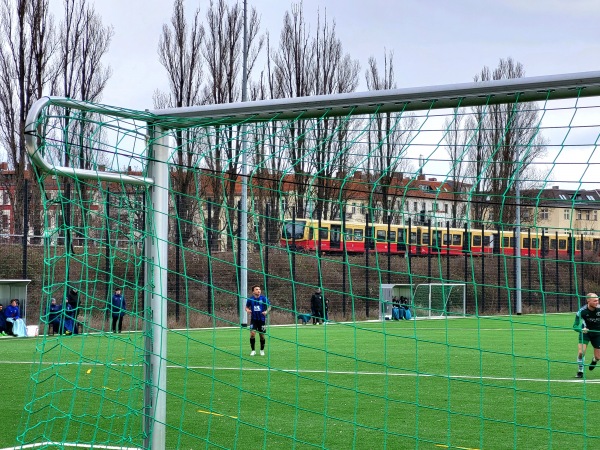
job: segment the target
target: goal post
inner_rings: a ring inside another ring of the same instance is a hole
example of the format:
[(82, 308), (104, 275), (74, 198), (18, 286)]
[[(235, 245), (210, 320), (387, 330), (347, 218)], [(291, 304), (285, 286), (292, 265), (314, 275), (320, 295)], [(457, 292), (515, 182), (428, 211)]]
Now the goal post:
[(415, 286), (413, 291), (412, 300), (412, 305), (415, 317), (423, 317), (427, 318), (455, 316), (466, 316), (466, 284), (462, 283), (423, 283)]

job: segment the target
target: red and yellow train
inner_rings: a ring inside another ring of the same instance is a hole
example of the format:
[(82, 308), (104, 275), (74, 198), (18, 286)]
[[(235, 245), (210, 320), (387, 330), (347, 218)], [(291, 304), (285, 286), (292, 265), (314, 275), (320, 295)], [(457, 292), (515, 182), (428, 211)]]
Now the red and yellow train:
[[(411, 255), (446, 254), (453, 255), (499, 253), (509, 255), (515, 255), (515, 237), (513, 231), (478, 230), (470, 229), (431, 227), (427, 225), (389, 225), (381, 223), (371, 223), (369, 231), (363, 223), (322, 220), (319, 229), (319, 221), (312, 219), (298, 219), (284, 222), (280, 242), (281, 246), (306, 251), (317, 251), (319, 244), (322, 252), (333, 253), (346, 251), (350, 253), (364, 253), (367, 240), (370, 250), (383, 253), (402, 254), (409, 250)], [(580, 255), (583, 247), (584, 253), (591, 252), (600, 254), (600, 237), (587, 235), (583, 236), (552, 232), (544, 234), (540, 231), (521, 228), (521, 256), (552, 256), (567, 257), (571, 254)]]

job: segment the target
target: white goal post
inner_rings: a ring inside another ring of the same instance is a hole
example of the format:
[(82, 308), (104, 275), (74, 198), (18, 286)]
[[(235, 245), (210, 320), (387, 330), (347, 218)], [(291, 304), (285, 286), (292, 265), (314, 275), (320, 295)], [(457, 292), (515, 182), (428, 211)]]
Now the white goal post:
[(453, 316), (466, 316), (466, 284), (462, 283), (423, 283), (421, 284), (382, 284), (380, 288), (380, 301), (379, 320), (391, 320), (392, 298), (404, 296), (408, 298), (411, 306), (412, 317), (429, 318)]

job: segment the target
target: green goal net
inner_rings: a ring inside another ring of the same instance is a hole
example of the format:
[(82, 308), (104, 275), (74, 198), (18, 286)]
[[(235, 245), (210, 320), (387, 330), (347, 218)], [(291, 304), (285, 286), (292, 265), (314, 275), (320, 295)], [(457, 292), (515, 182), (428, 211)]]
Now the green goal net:
[[(577, 379), (577, 335), (570, 329), (584, 293), (598, 289), (597, 267), (600, 250), (599, 199), (595, 177), (600, 129), (600, 78), (582, 74), (450, 86), (145, 112), (47, 97), (34, 105), (27, 122), (28, 150), (44, 207), (37, 212), (45, 227), (43, 287), (39, 310), (40, 336), (13, 356), (29, 362), (28, 393), (21, 422), (10, 438), (24, 448), (498, 448), (597, 448), (600, 441), (593, 413), (599, 409), (598, 373), (587, 370)], [(380, 285), (415, 285), (416, 320), (381, 321)], [(244, 309), (255, 284), (270, 301), (264, 332), (250, 337), (259, 325)], [(431, 314), (443, 320), (419, 320)], [(52, 297), (62, 308), (51, 310)]]

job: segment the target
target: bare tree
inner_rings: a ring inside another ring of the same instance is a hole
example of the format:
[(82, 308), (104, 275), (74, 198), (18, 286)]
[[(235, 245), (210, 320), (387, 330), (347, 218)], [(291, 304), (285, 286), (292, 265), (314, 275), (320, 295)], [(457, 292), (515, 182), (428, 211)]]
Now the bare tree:
[[(351, 128), (356, 119), (345, 117), (325, 117), (316, 121), (315, 125), (311, 127), (314, 138), (315, 148), (310, 154), (311, 165), (315, 173), (316, 207), (315, 211), (323, 218), (335, 219), (340, 215), (342, 206), (348, 191), (340, 190), (340, 180), (335, 176), (344, 176), (347, 170), (350, 152), (346, 151), (350, 140)], [(319, 95), (346, 93), (354, 91), (358, 85), (359, 64), (357, 60), (353, 60), (349, 54), (344, 54), (341, 40), (337, 37), (335, 20), (328, 23), (326, 13), (322, 23), (319, 14), (316, 36), (313, 42), (313, 50), (315, 62), (313, 68), (314, 92)]]
[[(465, 216), (466, 212), (465, 191), (467, 180), (467, 172), (469, 149), (473, 136), (470, 130), (473, 119), (466, 115), (465, 110), (458, 107), (454, 109), (454, 115), (446, 119), (445, 124), (445, 128), (446, 132), (444, 138), (449, 159), (450, 167), (450, 184), (452, 187), (452, 204), (451, 208), (452, 222), (451, 227), (457, 227), (461, 225), (461, 221)], [(468, 125), (464, 127), (465, 122)]]
[[(160, 61), (167, 71), (170, 89), (168, 93), (156, 91), (154, 97), (154, 103), (156, 108), (195, 106), (201, 104), (201, 92), (203, 69), (201, 47), (204, 37), (204, 28), (201, 23), (199, 8), (194, 12), (191, 25), (186, 20), (183, 0), (175, 0), (171, 23), (163, 25), (158, 51)], [(194, 217), (198, 210), (199, 206), (195, 199), (196, 182), (194, 169), (199, 163), (200, 143), (196, 132), (192, 130), (178, 130), (175, 134), (177, 148), (175, 159), (176, 168), (173, 178), (173, 188), (179, 221), (178, 226), (182, 242), (187, 242), (197, 231), (194, 226)]]
[[(99, 101), (111, 75), (111, 68), (102, 65), (102, 58), (107, 54), (114, 31), (111, 26), (104, 26), (102, 19), (87, 0), (63, 0), (64, 16), (59, 26), (55, 70), (53, 74), (52, 87), (53, 94), (93, 102)], [(62, 124), (64, 146), (60, 148), (64, 155), (54, 155), (57, 160), (62, 161), (64, 156), (64, 165), (78, 167), (84, 169), (91, 169), (93, 165), (97, 166), (103, 159), (100, 146), (101, 138), (104, 134), (97, 126), (93, 115), (84, 111), (79, 112), (76, 118), (72, 117), (72, 110), (66, 109), (62, 118)], [(72, 222), (81, 228), (80, 235), (86, 235), (85, 229), (89, 229), (90, 212), (77, 209), (73, 213)], [(73, 195), (78, 196), (82, 204), (87, 204), (91, 195), (88, 183), (77, 183)]]
[[(540, 117), (539, 110), (529, 103), (521, 103), (516, 95), (515, 102), (507, 104), (489, 105), (474, 109), (474, 116), (477, 129), (476, 145), (474, 146), (475, 156), (470, 158), (474, 163), (470, 171), (474, 181), (471, 196), (482, 212), (480, 220), (484, 220), (493, 226), (515, 223), (515, 180), (532, 179), (532, 164), (535, 159), (543, 155), (546, 149), (544, 139), (539, 132)], [(525, 76), (524, 65), (509, 58), (500, 60), (498, 67), (492, 71), (485, 67), (474, 81), (483, 81), (518, 78)]]
[[(206, 37), (202, 46), (202, 52), (206, 61), (208, 79), (204, 89), (203, 102), (211, 104), (229, 103), (239, 101), (241, 93), (243, 49), (243, 10), (239, 4), (229, 5), (223, 0), (211, 2), (206, 15)], [(215, 200), (215, 217), (222, 217), (221, 200), (226, 206), (226, 222), (230, 227), (235, 221), (235, 189), (240, 168), (241, 144), (239, 137), (240, 127), (236, 126), (216, 126), (210, 152), (206, 153), (207, 165), (214, 175), (212, 179), (212, 189)], [(259, 32), (260, 22), (256, 9), (252, 8), (248, 16), (247, 50), (248, 58), (247, 62), (248, 76), (250, 73), (263, 45), (264, 39)], [(231, 249), (233, 241), (228, 239), (228, 244)]]
[[(112, 26), (104, 26), (102, 19), (88, 0), (63, 0), (64, 17), (59, 26), (56, 71), (53, 75), (52, 94), (93, 102), (99, 101), (113, 70), (109, 67), (102, 65), (102, 58), (107, 54), (114, 31)], [(64, 165), (90, 169), (92, 160), (96, 158), (97, 149), (85, 144), (92, 131), (85, 114), (71, 127), (70, 110), (64, 113), (63, 128), (66, 134)]]
[[(384, 220), (395, 211), (401, 211), (403, 204), (403, 191), (398, 186), (403, 180), (404, 173), (411, 170), (411, 166), (406, 156), (406, 151), (416, 132), (416, 120), (414, 116), (405, 112), (391, 113), (375, 114), (370, 123), (367, 146), (367, 175), (374, 183), (374, 192), (372, 207), (379, 206), (386, 217), (375, 217), (376, 220)], [(393, 59), (393, 52), (386, 52), (384, 56), (384, 71), (381, 75), (375, 57), (370, 57), (366, 73), (367, 86), (369, 90), (396, 89)]]
[[(285, 14), (278, 47), (271, 55), (273, 67), (273, 91), (277, 97), (285, 97), (290, 98), (307, 96), (314, 93), (314, 57), (313, 45), (307, 25), (304, 18), (302, 3), (298, 4), (292, 4), (291, 11)], [(306, 194), (308, 190), (309, 176), (309, 162), (307, 156), (308, 145), (306, 141), (307, 121), (299, 120), (292, 124), (280, 135), (283, 140), (282, 145), (288, 149), (288, 156), (294, 177), (294, 186), (295, 196), (293, 200), (296, 210), (296, 217), (304, 217), (306, 210)]]
[[(16, 234), (23, 234), (23, 204), (21, 200), (28, 163), (25, 152), (25, 122), (28, 111), (35, 100), (43, 95), (44, 88), (49, 84), (48, 74), (54, 39), (54, 29), (47, 0), (3, 0), (0, 4), (0, 80), (0, 142), (7, 152), (8, 161), (14, 170), (14, 190), (8, 190), (15, 217), (14, 230)], [(34, 234), (41, 233), (41, 211), (39, 194), (35, 190), (30, 194)]]

